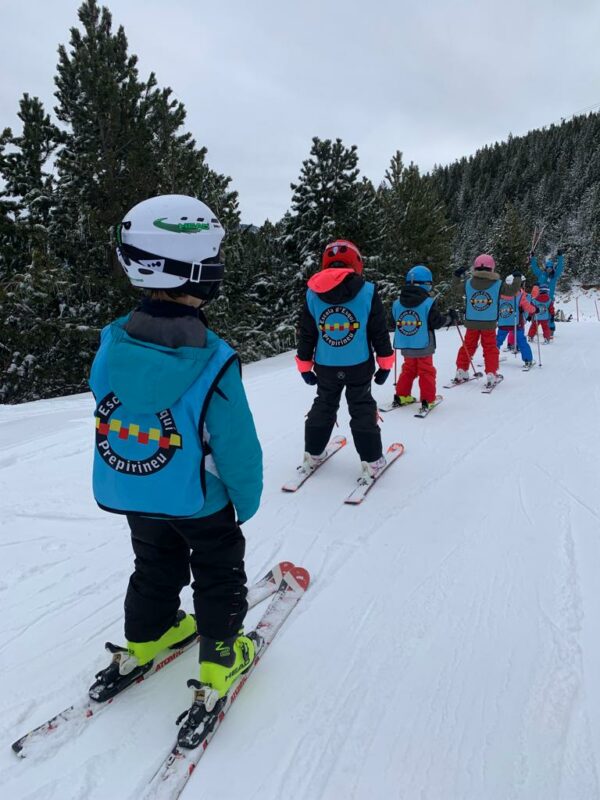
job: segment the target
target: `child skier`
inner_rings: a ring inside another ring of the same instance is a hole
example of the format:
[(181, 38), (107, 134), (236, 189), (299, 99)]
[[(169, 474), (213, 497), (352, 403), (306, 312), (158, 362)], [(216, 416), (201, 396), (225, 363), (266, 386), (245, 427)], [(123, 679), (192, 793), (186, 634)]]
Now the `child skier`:
[[(464, 343), (458, 351), (456, 363), (457, 370), (454, 382), (459, 384), (469, 378), (469, 366), (481, 338), (484, 357), (487, 387), (496, 384), (499, 362), (499, 353), (496, 341), (496, 330), (498, 318), (500, 294), (510, 298), (516, 295), (520, 287), (520, 281), (516, 282), (513, 275), (509, 275), (503, 283), (501, 277), (495, 270), (495, 261), (491, 255), (481, 254), (475, 259), (470, 277), (465, 282), (466, 307), (465, 318), (466, 333)], [(468, 268), (460, 268), (453, 273), (460, 278)]]
[[(514, 338), (514, 331), (516, 326), (516, 347), (522, 358), (525, 366), (530, 367), (534, 364), (532, 353), (524, 332), (525, 315), (535, 313), (537, 307), (532, 304), (522, 286), (516, 296), (500, 295), (498, 328), (496, 342), (499, 350), (507, 336)], [(521, 275), (521, 281), (524, 282), (525, 278)]]
[(373, 379), (380, 385), (386, 381), (394, 362), (384, 310), (375, 285), (362, 279), (363, 260), (357, 247), (348, 240), (337, 240), (326, 246), (322, 259), (321, 270), (310, 278), (300, 326), (296, 364), (307, 385), (317, 385), (317, 395), (305, 423), (305, 451), (303, 469), (310, 472), (321, 462), (335, 422), (342, 392), (345, 388), (351, 419), (350, 425), (355, 445), (361, 460), (363, 478), (370, 479), (385, 465), (376, 405), (371, 393), (371, 382), (374, 371), (374, 349), (378, 368)]
[[(533, 251), (530, 255), (530, 265), (539, 283), (547, 286), (548, 288), (551, 300), (554, 302), (557, 283), (561, 276), (564, 269), (564, 258), (563, 251), (559, 248), (555, 260), (550, 257), (546, 258), (545, 263), (543, 267), (539, 265)], [(549, 316), (549, 322), (548, 327), (551, 333), (550, 338), (553, 338), (555, 330), (554, 315), (553, 310)]]
[(532, 292), (532, 301), (534, 308), (531, 325), (528, 332), (529, 341), (532, 342), (537, 332), (538, 324), (541, 326), (545, 343), (549, 343), (552, 337), (549, 325), (550, 317), (554, 315), (554, 305), (551, 297), (549, 288), (547, 284), (543, 284), (539, 286), (539, 293), (534, 297)]
[[(149, 670), (159, 652), (194, 640), (199, 634), (199, 680), (188, 683), (196, 689), (192, 709), (224, 697), (233, 681), (252, 664), (255, 651), (253, 639), (239, 634), (247, 609), (244, 564), (245, 541), (240, 526), (256, 513), (262, 489), (262, 454), (241, 380), (239, 359), (234, 350), (206, 327), (201, 308), (217, 294), (225, 270), (219, 258), (224, 230), (210, 209), (197, 199), (175, 194), (146, 199), (130, 210), (119, 227), (117, 255), (132, 285), (150, 291), (136, 310), (104, 328), (89, 380), (96, 400), (96, 440), (93, 471), (94, 496), (102, 509), (127, 516), (136, 561), (125, 599), (125, 648), (110, 645), (114, 661), (100, 673), (90, 691), (94, 699), (107, 700)], [(189, 581), (192, 569), (195, 617), (180, 610), (180, 592)]]
[(455, 322), (458, 316), (454, 309), (443, 315), (437, 308), (436, 299), (432, 295), (432, 272), (423, 265), (417, 265), (410, 269), (406, 276), (406, 285), (402, 288), (399, 299), (394, 302), (392, 312), (395, 324), (394, 349), (400, 349), (404, 359), (401, 372), (396, 385), (393, 405), (400, 406), (416, 402), (411, 392), (415, 378), (419, 378), (421, 409), (425, 412), (436, 400), (436, 370), (433, 364), (433, 357), (436, 347), (435, 330)]

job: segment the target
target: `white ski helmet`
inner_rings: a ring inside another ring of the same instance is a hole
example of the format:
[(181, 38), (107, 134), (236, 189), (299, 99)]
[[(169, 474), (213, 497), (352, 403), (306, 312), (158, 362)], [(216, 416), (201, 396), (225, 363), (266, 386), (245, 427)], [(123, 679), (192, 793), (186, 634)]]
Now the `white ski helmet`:
[(224, 229), (209, 207), (196, 198), (183, 195), (161, 195), (140, 202), (131, 209), (117, 227), (117, 254), (119, 261), (131, 283), (136, 287), (166, 291), (176, 290), (208, 301), (216, 296), (224, 273), (224, 267), (220, 254), (220, 247), (224, 234)]

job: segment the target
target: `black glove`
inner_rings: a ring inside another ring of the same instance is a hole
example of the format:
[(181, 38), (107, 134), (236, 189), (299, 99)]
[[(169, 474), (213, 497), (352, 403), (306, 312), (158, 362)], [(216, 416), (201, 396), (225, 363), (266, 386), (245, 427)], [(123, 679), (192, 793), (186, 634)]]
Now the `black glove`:
[(535, 253), (534, 251), (530, 251), (529, 256), (529, 260), (533, 259), (535, 257)]
[(316, 374), (312, 371), (307, 371), (299, 373), (307, 385), (312, 386), (317, 385), (317, 378)]
[(564, 254), (564, 250), (562, 249), (558, 249), (557, 252), (557, 257), (559, 257), (563, 255)]
[(459, 312), (455, 309), (448, 309), (447, 314), (448, 326), (455, 324), (459, 324), (460, 317)]
[(468, 267), (461, 267), (456, 270), (453, 273), (455, 277), (460, 277), (466, 273), (468, 269)]
[(376, 372), (374, 376), (374, 380), (377, 385), (383, 385), (387, 379), (390, 373), (390, 370), (386, 370), (381, 368), (379, 368)]

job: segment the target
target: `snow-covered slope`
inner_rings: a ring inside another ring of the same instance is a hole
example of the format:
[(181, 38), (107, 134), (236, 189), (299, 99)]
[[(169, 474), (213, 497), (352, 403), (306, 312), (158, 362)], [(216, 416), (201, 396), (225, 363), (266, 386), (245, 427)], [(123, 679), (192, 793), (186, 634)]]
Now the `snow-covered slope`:
[(600, 321), (600, 290), (596, 289), (583, 289), (575, 284), (568, 292), (564, 292), (557, 294), (555, 305), (557, 310), (563, 310), (566, 319), (572, 314), (572, 321), (577, 321), (579, 316), (579, 322), (590, 321)]
[[(408, 408), (384, 416), (384, 441), (403, 440), (407, 452), (358, 508), (341, 503), (359, 471), (354, 447), (348, 446), (295, 496), (279, 490), (301, 457), (304, 415), (314, 394), (298, 377), (289, 354), (246, 368), (245, 381), (265, 451), (266, 485), (261, 512), (246, 526), (248, 575), (257, 576), (279, 558), (308, 566), (314, 583), (254, 674), (189, 783), (183, 798), (293, 800), (593, 800), (600, 797), (600, 424), (600, 325), (571, 323), (558, 326), (556, 343), (542, 347), (543, 367), (524, 374), (512, 355), (502, 366), (506, 379), (491, 396), (482, 395), (476, 382), (444, 392), (446, 401), (425, 420), (415, 419)], [(90, 495), (92, 398), (85, 395), (0, 409), (0, 797), (15, 800), (134, 800), (174, 739), (174, 719), (191, 700), (184, 681), (197, 671), (192, 653), (122, 698), (80, 736), (41, 762), (16, 760), (9, 742), (84, 692), (95, 671), (105, 665), (104, 640), (121, 641), (122, 601), (132, 562), (125, 521), (97, 510)], [(458, 336), (453, 330), (441, 334), (437, 360), (441, 382), (452, 374)], [(346, 411), (340, 412), (340, 432), (349, 432)], [(382, 400), (393, 392), (389, 385), (374, 389)]]

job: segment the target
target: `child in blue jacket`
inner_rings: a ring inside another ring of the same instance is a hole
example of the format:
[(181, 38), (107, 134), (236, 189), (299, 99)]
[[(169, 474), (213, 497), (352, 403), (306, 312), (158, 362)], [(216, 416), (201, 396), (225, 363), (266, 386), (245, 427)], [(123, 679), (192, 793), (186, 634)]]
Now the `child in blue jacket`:
[[(149, 290), (138, 309), (104, 328), (89, 380), (96, 400), (96, 441), (93, 476), (94, 498), (104, 510), (127, 515), (136, 562), (125, 599), (125, 648), (111, 647), (113, 662), (100, 673), (90, 692), (93, 699), (106, 700), (149, 670), (160, 651), (200, 638), (200, 681), (193, 681), (196, 704), (214, 705), (226, 694), (233, 681), (251, 665), (255, 652), (253, 639), (239, 634), (247, 610), (244, 562), (245, 541), (240, 526), (257, 512), (262, 489), (262, 453), (241, 380), (240, 362), (235, 352), (208, 328), (201, 308), (217, 294), (224, 269), (219, 257), (224, 230), (210, 209), (196, 198), (169, 194), (138, 203), (126, 216), (118, 231), (117, 255), (132, 285)], [(189, 581), (192, 570), (195, 617), (180, 610), (180, 592)]]

